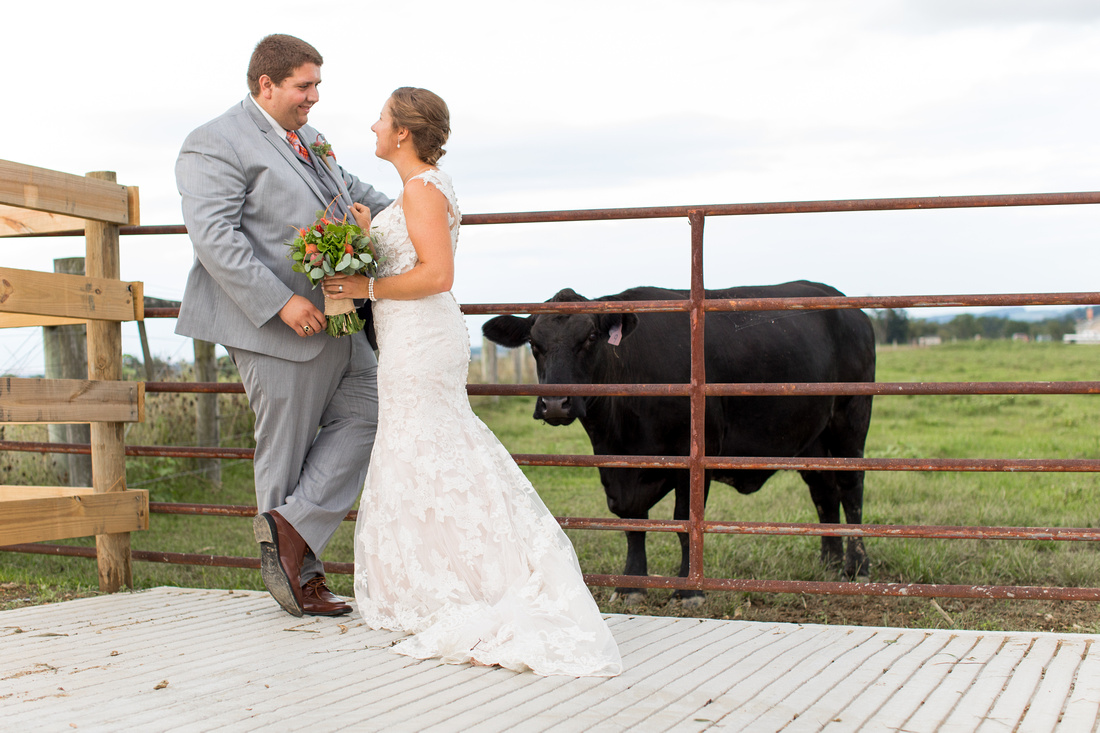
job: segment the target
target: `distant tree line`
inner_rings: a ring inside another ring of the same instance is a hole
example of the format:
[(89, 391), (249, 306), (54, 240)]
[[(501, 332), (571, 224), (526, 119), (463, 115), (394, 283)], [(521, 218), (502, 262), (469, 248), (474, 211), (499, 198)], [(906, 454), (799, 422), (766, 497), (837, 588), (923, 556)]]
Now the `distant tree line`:
[(909, 317), (904, 309), (875, 310), (869, 313), (875, 330), (876, 342), (881, 343), (907, 344), (928, 336), (939, 336), (944, 342), (961, 340), (988, 339), (1010, 339), (1020, 333), (1033, 341), (1061, 341), (1064, 334), (1075, 332), (1077, 321), (1085, 317), (1085, 309), (1081, 308), (1057, 317), (1035, 321), (1023, 321), (994, 316), (976, 316), (972, 314), (961, 314), (946, 322), (941, 322)]
[[(156, 381), (186, 381), (193, 378), (191, 362), (168, 361), (153, 355), (152, 360), (154, 377)], [(138, 357), (128, 354), (123, 354), (122, 361), (123, 380), (136, 381), (145, 381), (146, 373), (142, 360)], [(238, 382), (240, 378), (235, 365), (229, 356), (222, 356), (217, 358), (216, 363), (218, 381), (225, 382)]]

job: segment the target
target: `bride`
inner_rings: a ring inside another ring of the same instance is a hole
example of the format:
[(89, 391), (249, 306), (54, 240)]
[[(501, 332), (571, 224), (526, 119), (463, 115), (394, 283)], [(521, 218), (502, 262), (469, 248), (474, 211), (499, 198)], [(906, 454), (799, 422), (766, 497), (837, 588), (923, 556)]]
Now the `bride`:
[[(585, 584), (570, 541), (503, 446), (470, 409), (465, 387), (470, 353), (469, 336), (458, 305), (450, 292), (461, 215), (449, 176), (436, 167), (449, 133), (449, 111), (443, 100), (428, 90), (405, 87), (394, 90), (371, 129), (377, 136), (376, 155), (394, 165), (404, 185), (401, 195), (373, 221), (381, 264), (377, 279), (356, 275), (326, 278), (323, 289), (330, 298), (367, 298), (372, 301), (379, 354), (379, 424), (355, 531), (355, 593), (360, 613), (369, 627), (409, 633), (394, 649), (415, 658), (440, 658), (443, 662), (493, 665), (545, 675), (614, 676), (623, 670), (618, 648)], [(372, 226), (369, 209), (357, 204), (353, 213), (365, 232)]]

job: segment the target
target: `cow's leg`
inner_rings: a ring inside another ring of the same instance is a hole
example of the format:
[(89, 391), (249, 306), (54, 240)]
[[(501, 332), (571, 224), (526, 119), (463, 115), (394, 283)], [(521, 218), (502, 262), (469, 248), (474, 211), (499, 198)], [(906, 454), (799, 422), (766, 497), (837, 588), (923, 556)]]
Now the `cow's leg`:
[[(818, 517), (819, 524), (840, 524), (840, 493), (836, 481), (834, 472), (800, 471), (801, 476), (808, 486)], [(828, 567), (840, 567), (843, 560), (843, 542), (841, 537), (822, 536), (821, 541), (821, 562)]]
[[(864, 472), (837, 472), (836, 482), (839, 488), (839, 497), (844, 510), (845, 519), (848, 524), (862, 524), (862, 513)], [(845, 560), (844, 571), (847, 576), (863, 582), (869, 581), (869, 562), (861, 537), (849, 537), (847, 541), (847, 551)]]
[[(690, 518), (690, 484), (689, 473), (685, 471), (678, 477), (675, 496), (674, 519), (685, 521)], [(685, 609), (692, 609), (701, 607), (705, 601), (705, 592), (697, 590), (679, 589), (674, 592), (672, 597), (674, 601), (680, 601)], [(690, 542), (688, 533), (678, 533), (681, 546), (681, 565), (678, 577), (684, 578), (688, 577), (690, 570)], [(710, 480), (708, 476), (704, 481), (704, 505), (709, 492)]]
[[(677, 484), (672, 472), (665, 469), (614, 469), (600, 468), (600, 476), (607, 496), (609, 509), (619, 517), (633, 519), (648, 519), (650, 510)], [(644, 576), (648, 574), (645, 532), (629, 531), (625, 533), (627, 541), (627, 555), (624, 575)], [(646, 591), (641, 588), (616, 588), (613, 600), (617, 598), (629, 604), (639, 603), (644, 599)]]
[[(601, 467), (599, 473), (606, 497), (609, 510), (617, 516), (626, 519), (647, 519), (649, 510), (663, 495), (658, 493), (654, 499), (645, 493), (642, 470), (635, 469), (609, 468)], [(626, 561), (623, 575), (647, 576), (646, 537), (644, 532), (625, 531), (627, 547)], [(628, 605), (636, 605), (645, 599), (645, 590), (641, 588), (618, 587), (611, 596), (612, 601), (622, 601)]]
[[(625, 533), (627, 544), (627, 556), (623, 575), (647, 576), (646, 532), (629, 531)], [(611, 598), (612, 601), (620, 600), (629, 606), (641, 604), (644, 600), (646, 595), (646, 589), (620, 587), (615, 590)], [(623, 518), (633, 518), (648, 519), (648, 512), (643, 512), (640, 516), (634, 517), (619, 515)]]
[[(828, 430), (823, 439), (830, 454), (835, 456), (859, 458), (863, 456), (865, 443), (871, 417), (872, 401), (871, 396), (856, 396), (839, 401)], [(832, 483), (836, 488), (839, 503), (843, 506), (846, 523), (851, 524), (861, 524), (864, 487), (864, 471), (838, 471), (833, 473)], [(843, 572), (849, 577), (862, 581), (869, 581), (869, 562), (861, 537), (849, 537)]]

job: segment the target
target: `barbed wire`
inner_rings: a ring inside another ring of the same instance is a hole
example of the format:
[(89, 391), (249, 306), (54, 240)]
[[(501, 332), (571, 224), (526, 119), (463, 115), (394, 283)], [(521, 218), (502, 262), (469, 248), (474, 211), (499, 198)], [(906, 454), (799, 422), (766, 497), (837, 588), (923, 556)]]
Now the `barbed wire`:
[[(21, 370), (25, 369), (27, 364), (37, 355), (36, 350), (38, 329), (31, 329), (27, 336), (12, 354), (11, 360), (0, 367), (0, 373), (7, 374), (18, 374)], [(24, 354), (20, 357), (20, 350), (26, 349)]]

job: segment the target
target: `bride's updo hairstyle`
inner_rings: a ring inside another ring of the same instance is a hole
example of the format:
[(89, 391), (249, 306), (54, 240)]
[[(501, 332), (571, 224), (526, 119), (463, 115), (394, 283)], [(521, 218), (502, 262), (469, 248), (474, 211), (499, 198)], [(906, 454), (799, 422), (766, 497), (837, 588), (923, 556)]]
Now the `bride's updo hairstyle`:
[(402, 87), (395, 90), (391, 95), (390, 111), (395, 131), (400, 126), (408, 129), (419, 158), (428, 164), (435, 165), (446, 152), (442, 147), (447, 140), (450, 132), (448, 107), (442, 98), (427, 89), (409, 87)]

